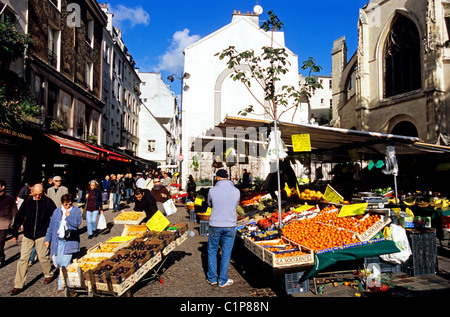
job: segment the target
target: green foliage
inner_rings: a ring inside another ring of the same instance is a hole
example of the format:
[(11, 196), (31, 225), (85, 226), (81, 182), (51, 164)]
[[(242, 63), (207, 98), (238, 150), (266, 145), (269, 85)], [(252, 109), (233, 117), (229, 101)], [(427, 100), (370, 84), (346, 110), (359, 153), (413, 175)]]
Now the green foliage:
[(4, 22), (0, 22), (0, 68), (5, 69), (9, 69), (10, 64), (17, 59), (23, 56), (24, 53), (27, 46), (32, 45), (33, 41), (30, 36), (24, 34), (18, 31), (15, 26), (8, 21)]
[[(273, 46), (273, 33), (271, 45), (262, 47), (262, 52), (260, 56), (255, 54), (254, 50), (247, 50), (239, 53), (234, 46), (230, 46), (219, 53), (215, 54), (221, 60), (226, 60), (228, 68), (234, 70), (231, 76), (232, 80), (242, 82), (259, 105), (263, 107), (264, 112), (263, 115), (268, 115), (274, 120), (278, 120), (283, 114), (295, 108), (294, 115), (301, 101), (310, 97), (309, 90), (310, 86), (314, 89), (322, 87), (313, 77), (308, 76), (305, 83), (300, 85), (301, 89), (299, 91), (296, 87), (289, 85), (278, 85), (284, 75), (288, 73), (290, 64), (288, 60), (288, 54), (285, 48), (278, 48)], [(261, 29), (272, 32), (284, 29), (284, 23), (282, 23), (273, 11), (268, 11), (269, 19), (261, 25)], [(302, 69), (305, 70), (309, 69), (309, 74), (320, 71), (321, 67), (315, 64), (314, 58), (311, 58), (303, 63)], [(252, 82), (256, 82), (264, 91), (264, 100), (259, 100), (252, 91)], [(245, 116), (249, 113), (253, 113), (255, 109), (252, 104), (238, 113)], [(246, 66), (244, 70), (237, 66)]]

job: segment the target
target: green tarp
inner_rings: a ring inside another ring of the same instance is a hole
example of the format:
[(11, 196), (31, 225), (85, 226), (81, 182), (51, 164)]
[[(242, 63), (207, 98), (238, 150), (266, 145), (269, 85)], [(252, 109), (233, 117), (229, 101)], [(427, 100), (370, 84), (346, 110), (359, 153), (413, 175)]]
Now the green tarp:
[(339, 261), (344, 261), (360, 259), (367, 257), (400, 252), (396, 245), (394, 241), (388, 240), (377, 242), (372, 244), (354, 247), (346, 249), (335, 251), (319, 254), (315, 254), (315, 260), (314, 267), (308, 272), (302, 276), (301, 280), (305, 280), (310, 278), (319, 272), (334, 264)]

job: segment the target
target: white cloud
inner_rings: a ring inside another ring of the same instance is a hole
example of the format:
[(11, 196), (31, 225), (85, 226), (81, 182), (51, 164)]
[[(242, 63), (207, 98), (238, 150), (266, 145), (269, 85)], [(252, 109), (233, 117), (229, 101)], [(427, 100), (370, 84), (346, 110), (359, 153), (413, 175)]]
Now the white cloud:
[(189, 29), (185, 29), (182, 31), (178, 31), (174, 34), (170, 45), (164, 55), (159, 57), (159, 64), (154, 71), (159, 71), (163, 70), (177, 74), (182, 72), (184, 67), (184, 56), (183, 52), (186, 47), (196, 42), (201, 38), (200, 35), (189, 35)]
[(127, 7), (120, 4), (116, 6), (110, 6), (108, 10), (114, 14), (114, 25), (121, 26), (126, 22), (128, 22), (132, 28), (139, 24), (148, 25), (150, 22), (150, 14), (141, 7), (140, 6), (135, 8)]

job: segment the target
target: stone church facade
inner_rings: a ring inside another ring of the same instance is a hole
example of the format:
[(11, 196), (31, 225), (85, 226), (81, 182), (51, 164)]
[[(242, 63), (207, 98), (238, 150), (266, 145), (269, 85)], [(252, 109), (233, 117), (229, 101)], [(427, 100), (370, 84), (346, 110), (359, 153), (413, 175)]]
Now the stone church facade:
[(450, 32), (450, 0), (371, 0), (360, 12), (358, 24), (358, 49), (348, 60), (345, 36), (334, 42), (332, 53), (332, 72), (333, 94), (332, 125), (336, 127), (418, 137), (427, 143), (449, 145), (450, 118), (450, 48), (448, 44)]

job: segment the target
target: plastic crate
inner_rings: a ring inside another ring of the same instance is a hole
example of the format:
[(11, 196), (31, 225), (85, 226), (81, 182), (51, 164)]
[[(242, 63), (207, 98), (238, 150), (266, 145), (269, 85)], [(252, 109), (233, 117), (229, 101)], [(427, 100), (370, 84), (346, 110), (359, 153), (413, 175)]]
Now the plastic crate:
[(302, 272), (288, 273), (284, 274), (284, 281), (286, 293), (289, 294), (306, 293), (310, 291), (310, 287), (309, 280), (301, 281), (303, 282), (299, 283), (300, 278), (306, 273), (303, 270)]
[(209, 233), (209, 221), (201, 220), (199, 222), (200, 226), (199, 233), (200, 236), (207, 236)]
[(402, 270), (403, 272), (413, 276), (428, 275), (435, 274), (438, 267), (437, 254), (436, 229), (431, 229), (417, 230), (413, 229), (411, 230), (407, 230), (407, 235), (410, 245), (412, 253), (410, 257), (402, 266)]
[(381, 274), (382, 273), (400, 273), (401, 271), (401, 264), (395, 264), (384, 261), (378, 256), (373, 256), (371, 257), (365, 257), (364, 260), (366, 267), (370, 264), (376, 264), (379, 266)]
[(190, 221), (192, 222), (196, 222), (196, 214), (195, 210), (189, 210), (190, 214)]

